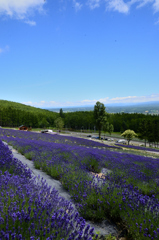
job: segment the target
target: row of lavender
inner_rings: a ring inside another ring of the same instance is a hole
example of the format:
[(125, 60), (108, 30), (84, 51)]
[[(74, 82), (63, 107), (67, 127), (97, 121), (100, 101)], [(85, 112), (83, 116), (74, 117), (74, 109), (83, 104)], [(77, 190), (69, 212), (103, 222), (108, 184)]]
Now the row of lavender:
[(101, 148), (107, 148), (105, 147), (120, 149), (120, 147), (116, 147), (107, 145), (99, 142), (96, 142), (92, 140), (88, 140), (86, 139), (69, 136), (63, 136), (56, 134), (50, 135), (52, 134), (38, 134), (40, 133), (35, 134), (34, 132), (25, 132), (25, 135), (23, 131), (19, 131), (11, 129), (2, 129), (1, 127), (0, 131), (0, 135), (2, 136), (4, 135), (6, 136), (22, 138), (34, 140), (41, 140), (47, 142), (61, 143), (69, 145), (82, 146)]
[[(47, 142), (40, 140), (34, 140), (35, 137), (30, 138), (25, 132), (21, 133), (21, 138), (20, 138), (15, 135), (20, 133), (16, 130), (13, 137), (10, 133), (7, 137), (1, 133), (1, 138), (6, 141), (7, 141), (24, 154), (34, 161), (34, 163), (37, 168), (41, 168), (53, 177), (60, 179), (64, 187), (68, 189), (73, 198), (77, 203), (79, 210), (84, 217), (95, 220), (100, 220), (106, 217), (111, 217), (112, 219), (126, 223), (130, 233), (133, 235), (134, 239), (159, 239), (159, 219), (158, 215), (159, 203), (157, 198), (158, 188), (158, 179), (159, 159), (147, 158), (139, 156), (114, 152), (108, 150), (89, 147), (89, 148), (74, 145), (49, 142)], [(106, 176), (106, 179), (95, 181), (90, 176), (89, 171), (99, 172), (102, 167), (106, 167), (112, 170), (112, 174)], [(22, 138), (22, 133), (25, 137)], [(147, 192), (150, 196), (146, 195)]]
[[(38, 167), (42, 167), (46, 170), (50, 171), (51, 167), (60, 166), (64, 169), (68, 167), (72, 169), (73, 166), (75, 166), (83, 171), (89, 171), (100, 172), (102, 168), (107, 168), (113, 170), (113, 178), (117, 179), (121, 178), (128, 183), (134, 182), (135, 186), (139, 185), (141, 189), (143, 184), (144, 189), (148, 188), (157, 193), (159, 182), (158, 184), (159, 163), (158, 159), (144, 157), (131, 154), (127, 154), (123, 153), (115, 152), (108, 150), (95, 148), (88, 148), (81, 146), (71, 145), (56, 143), (47, 142), (40, 140), (33, 140), (31, 139), (5, 136), (0, 137), (11, 144), (29, 159), (33, 159), (36, 166)], [(58, 169), (58, 174), (57, 178), (60, 178), (60, 170)], [(23, 132), (24, 136), (27, 133)]]
[[(124, 145), (124, 148), (130, 148), (140, 150), (144, 150), (148, 151), (159, 152), (159, 149), (145, 147), (130, 145)], [(116, 146), (123, 147), (123, 145), (121, 144), (115, 144)]]
[[(153, 193), (158, 194), (159, 178), (158, 180), (159, 167), (159, 163), (158, 159), (144, 157), (131, 154), (109, 151), (109, 148), (105, 149), (101, 149), (89, 147), (90, 148), (71, 144), (63, 144), (63, 141), (69, 141), (71, 137), (64, 137), (60, 136), (62, 143), (56, 143), (56, 137), (59, 141), (59, 136), (51, 136), (54, 142), (50, 142), (50, 135), (42, 135), (45, 139), (41, 140), (41, 134), (33, 133), (31, 135), (25, 132), (10, 130), (10, 135), (8, 129), (5, 133), (5, 130), (0, 131), (1, 139), (11, 142), (21, 153), (26, 155), (26, 157), (30, 159), (34, 158), (36, 166), (39, 167), (42, 165), (46, 168), (51, 169), (50, 165), (54, 166), (59, 165), (64, 165), (64, 169), (66, 168), (65, 164), (68, 163), (69, 167), (76, 165), (81, 169), (97, 172), (100, 172), (101, 168), (105, 167), (113, 170), (114, 176), (116, 180), (120, 178), (128, 183), (132, 183), (137, 186), (141, 189), (146, 193), (152, 195)], [(82, 142), (82, 139), (78, 139), (78, 143)], [(49, 141), (44, 141), (48, 137)], [(61, 176), (57, 176), (58, 179)]]
[(42, 239), (53, 240), (51, 239), (64, 240), (71, 240), (75, 239), (92, 240), (93, 231), (88, 224), (86, 227), (85, 220), (79, 216), (78, 212), (75, 212), (70, 202), (60, 197), (55, 189), (50, 190), (50, 188), (43, 179), (32, 178), (31, 171), (18, 160), (12, 157), (9, 148), (0, 141), (0, 239), (3, 240), (15, 239), (19, 240), (26, 239), (38, 240)]

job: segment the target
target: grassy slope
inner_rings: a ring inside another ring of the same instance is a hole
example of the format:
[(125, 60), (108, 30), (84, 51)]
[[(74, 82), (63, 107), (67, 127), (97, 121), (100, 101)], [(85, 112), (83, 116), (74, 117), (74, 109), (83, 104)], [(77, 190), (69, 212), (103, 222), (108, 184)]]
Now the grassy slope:
[[(38, 113), (49, 113), (47, 112), (51, 113), (50, 111), (34, 107), (19, 103), (5, 100), (0, 100), (0, 109), (6, 108), (10, 107), (18, 110), (21, 110), (29, 112), (34, 112), (34, 114), (37, 110)], [(54, 115), (54, 112), (53, 113)]]

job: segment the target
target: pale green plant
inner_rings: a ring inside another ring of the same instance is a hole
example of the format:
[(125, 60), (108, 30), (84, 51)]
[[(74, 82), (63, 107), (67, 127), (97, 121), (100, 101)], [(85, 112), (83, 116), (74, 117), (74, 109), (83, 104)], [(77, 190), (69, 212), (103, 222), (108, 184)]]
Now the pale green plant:
[[(110, 235), (105, 236), (105, 240), (116, 240), (116, 237), (114, 236), (111, 235), (113, 234), (108, 234)], [(99, 232), (95, 232), (95, 234), (92, 239), (93, 240), (100, 240), (100, 235), (99, 237), (100, 232), (98, 231)], [(96, 235), (98, 235), (97, 239), (96, 236)]]
[(110, 233), (108, 236), (107, 235), (105, 240), (116, 240), (116, 237), (111, 235)]

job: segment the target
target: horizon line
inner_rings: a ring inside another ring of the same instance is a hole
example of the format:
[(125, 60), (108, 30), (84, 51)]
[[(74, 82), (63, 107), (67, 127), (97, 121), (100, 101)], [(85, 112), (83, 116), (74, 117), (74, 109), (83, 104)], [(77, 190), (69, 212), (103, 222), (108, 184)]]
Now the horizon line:
[[(132, 106), (140, 105), (151, 104), (156, 103), (156, 104), (158, 103), (159, 105), (159, 101), (149, 101), (145, 102), (137, 102), (133, 103), (135, 102), (129, 103), (112, 103), (104, 104), (104, 106), (115, 107), (121, 107), (125, 106), (123, 107)], [(94, 107), (94, 105), (81, 105), (77, 106), (65, 106), (61, 107), (63, 106), (55, 107), (44, 107), (41, 109), (52, 109), (67, 108), (87, 108), (91, 107), (90, 108)]]

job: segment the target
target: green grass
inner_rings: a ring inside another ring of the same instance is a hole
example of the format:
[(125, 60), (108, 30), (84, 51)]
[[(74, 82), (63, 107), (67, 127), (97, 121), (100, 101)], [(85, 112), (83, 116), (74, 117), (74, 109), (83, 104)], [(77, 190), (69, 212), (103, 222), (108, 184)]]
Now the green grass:
[(86, 166), (87, 170), (97, 173), (98, 173), (102, 170), (99, 168), (99, 164), (98, 161), (94, 158), (90, 157), (92, 158), (86, 158), (81, 162), (84, 163)]
[[(151, 157), (156, 158), (158, 159), (159, 157), (159, 153), (155, 153), (147, 152), (144, 150), (140, 150), (134, 149), (124, 148), (124, 144), (122, 148), (121, 146), (121, 149), (114, 149), (110, 151), (115, 151), (125, 153), (133, 154), (147, 157)], [(117, 145), (112, 145), (115, 146)]]
[[(113, 234), (110, 234), (108, 235), (104, 237), (103, 236), (103, 240), (116, 240), (117, 238), (113, 236), (111, 235)], [(95, 234), (92, 239), (93, 240), (100, 240), (101, 239), (100, 236), (97, 237), (98, 234), (99, 236), (100, 232), (95, 232)]]
[(36, 154), (32, 151), (25, 153), (24, 155), (27, 159), (32, 160), (35, 155)]

